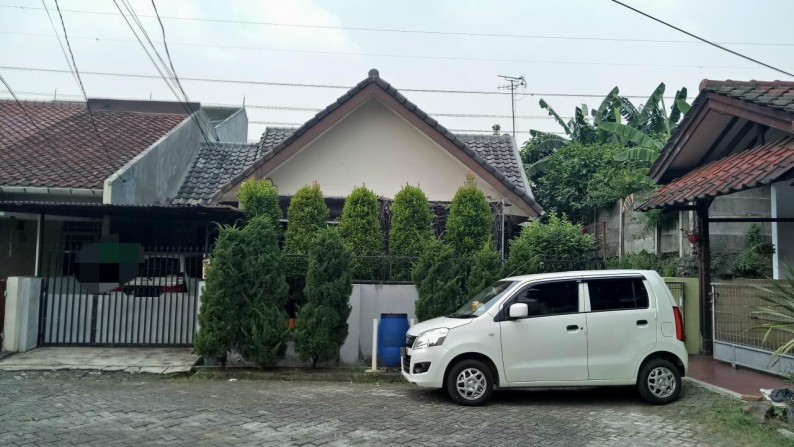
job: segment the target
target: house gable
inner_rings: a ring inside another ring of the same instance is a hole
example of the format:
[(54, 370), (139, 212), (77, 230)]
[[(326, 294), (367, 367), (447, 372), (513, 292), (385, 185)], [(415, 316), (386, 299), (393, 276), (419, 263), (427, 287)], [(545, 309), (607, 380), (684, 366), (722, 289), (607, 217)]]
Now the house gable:
[[(469, 168), (412, 125), (404, 120), (379, 100), (374, 98), (365, 102), (330, 129), (265, 175), (279, 188), (280, 194), (291, 196), (300, 188), (313, 181), (319, 182), (325, 195), (331, 197), (346, 197), (356, 185), (365, 185), (381, 197), (394, 197), (405, 184), (419, 185), (431, 201), (449, 201), (466, 179)], [(477, 185), (493, 200), (498, 200), (502, 195), (480, 177), (476, 177)]]
[[(439, 124), (404, 97), (388, 83), (379, 78), (377, 70), (370, 70), (370, 76), (298, 129), (291, 135), (218, 191), (212, 198), (213, 202), (236, 201), (236, 195), (241, 183), (249, 178), (266, 178), (277, 172), (277, 168), (334, 127), (368, 101), (375, 99), (395, 115), (446, 152), (493, 189), (496, 195), (491, 199), (504, 199), (522, 211), (513, 214), (536, 216), (542, 213), (542, 209), (536, 204), (527, 186), (517, 184), (469, 147), (463, 140)], [(318, 179), (308, 179), (305, 173), (300, 173), (300, 183), (305, 184)], [(355, 184), (349, 184), (347, 190), (342, 196), (347, 195)], [(419, 183), (424, 184), (428, 179), (422, 179)], [(406, 180), (401, 180), (401, 184), (405, 184)]]

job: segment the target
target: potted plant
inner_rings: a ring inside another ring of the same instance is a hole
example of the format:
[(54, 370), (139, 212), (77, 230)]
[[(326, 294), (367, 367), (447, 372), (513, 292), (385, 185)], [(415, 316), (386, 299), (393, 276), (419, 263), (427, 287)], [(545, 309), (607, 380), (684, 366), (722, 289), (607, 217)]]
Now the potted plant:
[(696, 245), (700, 243), (702, 239), (702, 236), (697, 228), (693, 228), (692, 230), (688, 230), (684, 229), (681, 230), (684, 234), (687, 239), (692, 245)]

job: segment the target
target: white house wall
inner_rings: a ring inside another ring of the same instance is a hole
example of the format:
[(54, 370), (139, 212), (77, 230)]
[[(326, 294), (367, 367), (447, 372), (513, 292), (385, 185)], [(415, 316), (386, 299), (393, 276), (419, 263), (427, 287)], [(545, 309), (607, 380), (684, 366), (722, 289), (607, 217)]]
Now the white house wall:
[[(459, 187), (465, 182), (469, 169), (445, 150), (399, 116), (377, 99), (370, 99), (287, 161), (266, 175), (274, 181), (282, 195), (293, 195), (300, 187), (318, 181), (326, 197), (345, 197), (357, 186), (364, 185), (380, 196), (393, 198), (405, 184), (420, 186), (430, 201), (450, 201)], [(476, 178), (478, 186), (493, 202), (502, 199), (502, 195), (481, 178)], [(508, 213), (524, 215), (514, 205)]]

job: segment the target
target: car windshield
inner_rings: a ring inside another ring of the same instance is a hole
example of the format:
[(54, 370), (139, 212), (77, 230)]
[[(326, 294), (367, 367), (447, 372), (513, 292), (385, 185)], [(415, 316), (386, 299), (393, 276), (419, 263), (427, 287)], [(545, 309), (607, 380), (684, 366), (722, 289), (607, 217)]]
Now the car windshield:
[(447, 317), (456, 318), (474, 318), (483, 314), (502, 297), (503, 293), (513, 285), (514, 281), (499, 281), (484, 289), (455, 312)]

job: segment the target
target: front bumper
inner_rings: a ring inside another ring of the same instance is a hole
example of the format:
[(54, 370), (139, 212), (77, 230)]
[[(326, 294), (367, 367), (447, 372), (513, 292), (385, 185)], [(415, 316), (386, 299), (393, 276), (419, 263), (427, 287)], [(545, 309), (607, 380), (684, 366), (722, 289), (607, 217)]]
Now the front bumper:
[[(445, 360), (449, 351), (442, 346), (436, 346), (434, 347), (418, 350), (406, 349), (401, 359), (401, 375), (408, 381), (416, 385), (424, 387), (439, 388), (443, 387), (444, 372), (446, 368), (446, 364)], [(430, 363), (429, 369), (425, 372), (417, 374), (413, 373), (415, 365), (419, 363)]]

